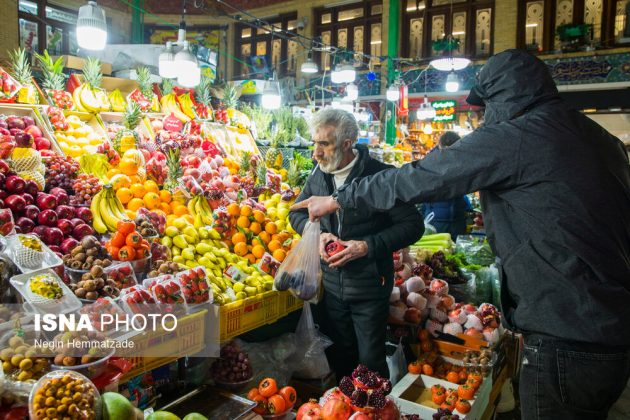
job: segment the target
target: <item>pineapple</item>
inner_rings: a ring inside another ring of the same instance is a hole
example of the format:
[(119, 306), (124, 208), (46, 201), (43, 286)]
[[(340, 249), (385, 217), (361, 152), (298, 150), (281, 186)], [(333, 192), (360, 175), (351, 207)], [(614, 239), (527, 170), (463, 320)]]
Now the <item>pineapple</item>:
[(253, 197), (258, 197), (262, 194), (267, 190), (267, 169), (265, 165), (260, 164), (256, 166), (255, 175), (255, 180), (253, 192)]
[(73, 95), (75, 104), (80, 111), (86, 111), (94, 113), (104, 111), (109, 111), (111, 106), (106, 93), (101, 87), (102, 79), (101, 65), (99, 59), (88, 57), (83, 69), (83, 74), (86, 82), (73, 91)]
[(228, 119), (234, 118), (234, 114), (238, 103), (238, 91), (237, 87), (233, 84), (227, 84), (223, 90), (223, 94), (222, 101), (225, 107), (226, 107)]
[(163, 187), (171, 192), (173, 192), (179, 186), (182, 175), (183, 174), (180, 159), (180, 152), (179, 148), (170, 148), (166, 154), (166, 161), (168, 172), (167, 179)]
[(289, 168), (287, 172), (287, 183), (292, 186), (301, 186), (302, 180), (300, 165), (299, 160), (293, 159), (289, 164)]
[(21, 103), (36, 104), (38, 101), (38, 97), (37, 92), (33, 84), (31, 68), (25, 49), (19, 48), (13, 52), (9, 54), (11, 63), (13, 77), (20, 83), (23, 85), (18, 93), (18, 102)]
[(282, 167), (283, 161), (283, 157), (281, 152), (278, 148), (278, 137), (274, 136), (271, 141), (270, 147), (265, 154), (265, 164), (268, 168), (279, 169)]
[(239, 172), (240, 175), (244, 176), (248, 174), (252, 168), (251, 163), (251, 152), (244, 151), (242, 154)]
[(197, 102), (197, 105), (195, 110), (198, 116), (203, 119), (206, 119), (214, 114), (211, 111), (211, 102), (212, 98), (211, 91), (212, 80), (207, 77), (202, 77), (201, 81), (199, 85), (195, 91), (195, 98)]
[(139, 142), (139, 136), (135, 129), (138, 125), (142, 116), (140, 108), (134, 101), (128, 101), (123, 118), (123, 124), (125, 128), (120, 130), (113, 139), (113, 145), (116, 151), (122, 154), (127, 150), (136, 148)]
[(71, 94), (65, 91), (65, 81), (66, 77), (63, 73), (63, 58), (59, 57), (57, 60), (53, 61), (47, 50), (45, 50), (43, 55), (35, 53), (35, 55), (41, 66), (43, 74), (43, 81), (42, 85), (54, 105), (59, 108), (64, 109), (72, 109), (74, 105)]
[(137, 80), (139, 87), (139, 91), (146, 100), (150, 104), (147, 109), (142, 102), (141, 107), (145, 111), (152, 110), (150, 111), (159, 112), (159, 101), (156, 95), (154, 95), (152, 82), (150, 81), (151, 75), (150, 71), (147, 67), (143, 66), (137, 68)]
[(172, 80), (167, 78), (163, 78), (161, 88), (163, 97), (164, 96), (172, 93), (173, 89), (173, 84)]

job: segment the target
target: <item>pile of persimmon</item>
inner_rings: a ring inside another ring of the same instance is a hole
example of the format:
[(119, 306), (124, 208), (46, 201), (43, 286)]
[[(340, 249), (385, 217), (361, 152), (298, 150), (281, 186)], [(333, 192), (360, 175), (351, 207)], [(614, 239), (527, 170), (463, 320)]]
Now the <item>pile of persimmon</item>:
[(278, 390), (277, 381), (272, 378), (264, 378), (259, 384), (257, 388), (252, 388), (247, 395), (248, 399), (257, 403), (256, 407), (252, 410), (256, 413), (261, 415), (278, 414), (284, 413), (292, 409), (297, 399), (297, 394), (294, 388), (290, 386), (286, 386)]
[(106, 242), (106, 249), (114, 260), (123, 261), (131, 261), (138, 260), (151, 256), (151, 251), (150, 244), (141, 235), (136, 229), (136, 225), (133, 221), (127, 220), (120, 220), (117, 225), (117, 231), (112, 236), (110, 240)]
[(461, 414), (465, 414), (469, 412), (471, 408), (469, 400), (473, 399), (476, 391), (481, 382), (471, 382), (461, 385), (459, 385), (457, 389), (452, 388), (448, 389), (439, 384), (436, 384), (431, 387), (432, 402), (443, 409), (447, 409), (451, 411), (456, 410)]
[(415, 361), (408, 364), (408, 372), (414, 374), (424, 374), (430, 376), (434, 376), (434, 366), (439, 362), (440, 358), (432, 340), (430, 338), (429, 332), (425, 329), (421, 329), (418, 334), (418, 337), (420, 341), (420, 353), (418, 359)]

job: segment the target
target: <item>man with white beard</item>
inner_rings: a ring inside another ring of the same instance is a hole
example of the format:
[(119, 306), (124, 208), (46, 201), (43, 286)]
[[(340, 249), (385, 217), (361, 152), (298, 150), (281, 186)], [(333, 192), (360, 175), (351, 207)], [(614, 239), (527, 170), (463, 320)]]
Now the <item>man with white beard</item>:
[[(359, 363), (385, 377), (389, 377), (385, 354), (386, 327), (389, 310), (389, 297), (393, 288), (394, 272), (392, 253), (413, 243), (423, 235), (424, 227), (421, 215), (412, 205), (400, 204), (385, 212), (376, 212), (365, 209), (355, 209), (326, 216), (320, 219), (321, 233), (320, 250), (324, 296), (316, 309), (322, 332), (331, 338), (334, 344), (326, 352), (339, 381), (343, 376), (349, 375)], [(309, 177), (297, 203), (312, 196), (331, 195), (340, 187), (357, 179), (377, 173), (390, 167), (370, 157), (367, 147), (356, 144), (358, 136), (358, 125), (353, 115), (346, 111), (328, 108), (315, 114), (311, 124), (314, 146), (313, 156), (318, 164)], [(290, 223), (297, 232), (302, 232), (308, 219), (308, 212), (304, 210), (290, 213)]]

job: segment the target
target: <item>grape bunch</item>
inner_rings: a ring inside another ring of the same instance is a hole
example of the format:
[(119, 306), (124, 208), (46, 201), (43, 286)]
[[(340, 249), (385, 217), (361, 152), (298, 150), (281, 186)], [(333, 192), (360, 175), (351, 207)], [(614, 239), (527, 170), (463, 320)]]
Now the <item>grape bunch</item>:
[(211, 368), (212, 378), (218, 381), (228, 383), (241, 382), (250, 379), (253, 375), (252, 367), (247, 354), (241, 350), (238, 344), (234, 341), (230, 341), (220, 350), (220, 358), (214, 362)]
[(453, 414), (450, 410), (443, 408), (438, 408), (437, 413), (432, 414), (432, 419), (435, 420), (458, 420), (460, 419), (459, 415), (455, 414)]
[(71, 191), (73, 186), (74, 180), (80, 167), (79, 163), (71, 157), (66, 157), (59, 155), (55, 155), (50, 157), (47, 163), (45, 177), (46, 188), (49, 190), (56, 187), (62, 188), (67, 191)]
[(97, 176), (81, 173), (77, 177), (73, 185), (74, 195), (70, 197), (70, 204), (74, 206), (90, 205), (93, 197), (103, 188)]

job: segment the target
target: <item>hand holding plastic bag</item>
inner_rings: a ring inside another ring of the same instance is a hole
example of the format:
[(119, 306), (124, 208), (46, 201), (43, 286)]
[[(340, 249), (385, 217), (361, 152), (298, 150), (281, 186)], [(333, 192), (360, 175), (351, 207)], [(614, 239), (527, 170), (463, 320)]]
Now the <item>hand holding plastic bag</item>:
[(308, 379), (323, 378), (331, 371), (324, 350), (333, 343), (328, 337), (319, 332), (314, 322), (309, 302), (305, 303), (301, 317), (296, 330), (296, 334), (298, 349), (296, 355), (299, 360), (295, 360), (296, 369), (294, 373), (296, 377)]
[(320, 222), (307, 222), (301, 240), (282, 263), (276, 274), (274, 285), (275, 289), (281, 291), (290, 290), (293, 295), (303, 300), (308, 301), (316, 298), (319, 290), (320, 280), (319, 276), (320, 268), (320, 255), (319, 251), (320, 231)]

